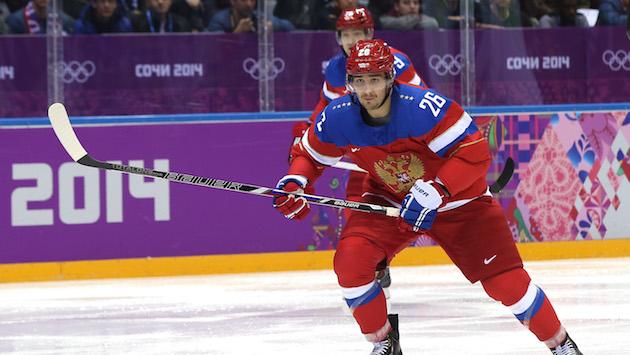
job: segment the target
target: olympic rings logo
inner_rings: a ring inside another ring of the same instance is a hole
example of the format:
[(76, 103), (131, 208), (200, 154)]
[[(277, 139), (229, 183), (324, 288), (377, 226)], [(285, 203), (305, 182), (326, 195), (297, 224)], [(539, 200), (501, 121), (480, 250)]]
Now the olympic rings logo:
[(71, 61), (67, 63), (63, 61), (60, 65), (62, 80), (64, 83), (69, 84), (75, 82), (83, 84), (95, 73), (96, 67), (93, 61), (86, 61), (82, 62), (76, 61)]
[(461, 73), (462, 68), (463, 66), (461, 53), (454, 56), (450, 54), (447, 54), (443, 56), (436, 55), (432, 55), (429, 59), (429, 64), (430, 68), (434, 70), (439, 76), (444, 76), (448, 74), (455, 76)]
[(622, 68), (626, 71), (630, 71), (630, 51), (619, 50), (615, 51), (611, 50), (607, 50), (602, 53), (602, 59), (603, 63), (607, 65), (612, 71), (620, 71)]
[(280, 73), (284, 71), (285, 67), (285, 61), (281, 58), (274, 58), (266, 63), (267, 72), (262, 72), (263, 62), (265, 59), (256, 60), (252, 58), (246, 58), (243, 62), (242, 67), (244, 71), (250, 75), (253, 79), (258, 80), (272, 80), (276, 78)]

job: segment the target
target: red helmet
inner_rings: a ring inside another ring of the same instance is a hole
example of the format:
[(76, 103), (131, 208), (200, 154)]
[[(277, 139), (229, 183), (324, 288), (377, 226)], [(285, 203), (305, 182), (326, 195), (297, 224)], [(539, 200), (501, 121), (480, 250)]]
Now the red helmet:
[(369, 12), (366, 8), (355, 8), (342, 11), (336, 22), (336, 27), (337, 31), (348, 29), (367, 29), (374, 30), (374, 23), (372, 18)]
[(347, 60), (346, 69), (348, 75), (372, 74), (383, 73), (387, 74), (393, 78), (393, 68), (394, 58), (388, 45), (382, 39), (374, 39), (372, 40), (361, 40), (353, 47)]

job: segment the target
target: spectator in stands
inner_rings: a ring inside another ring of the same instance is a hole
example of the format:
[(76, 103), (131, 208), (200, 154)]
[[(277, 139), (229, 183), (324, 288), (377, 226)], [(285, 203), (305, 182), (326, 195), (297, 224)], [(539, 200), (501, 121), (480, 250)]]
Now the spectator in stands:
[(4, 21), (5, 18), (11, 13), (9, 10), (8, 6), (4, 0), (0, 0), (0, 20)]
[(8, 33), (8, 29), (6, 25), (5, 20), (8, 16), (10, 13), (9, 9), (6, 3), (2, 0), (0, 0), (0, 35)]
[(378, 24), (380, 17), (388, 13), (393, 9), (394, 5), (394, 0), (369, 0), (368, 8), (376, 24)]
[(17, 11), (25, 7), (28, 2), (28, 0), (1, 0), (0, 3), (5, 3), (7, 8), (8, 6), (8, 11), (7, 15)]
[(460, 0), (423, 0), (424, 10), (425, 14), (436, 19), (440, 28), (447, 29), (458, 29), (460, 25), (460, 21), (462, 20), (462, 16), (460, 16)]
[(326, 30), (336, 30), (336, 22), (338, 18), (342, 11), (359, 7), (364, 7), (359, 5), (358, 0), (332, 0), (327, 3), (316, 15), (315, 24), (315, 29)]
[(437, 20), (422, 13), (420, 0), (396, 0), (394, 4), (394, 8), (387, 14), (381, 17), (382, 29), (406, 30), (421, 29), (435, 29), (439, 27)]
[[(208, 31), (215, 32), (224, 32), (241, 33), (256, 32), (257, 22), (256, 0), (231, 0), (231, 6), (216, 13), (212, 18), (208, 26)], [(295, 28), (290, 21), (272, 16), (270, 26), (273, 26), (274, 31), (291, 31)]]
[(391, 11), (394, 7), (394, 0), (370, 0), (369, 4), (368, 5), (368, 9), (372, 15), (372, 18), (374, 18), (374, 15), (377, 14), (380, 16), (385, 14)]
[(135, 32), (167, 33), (180, 32), (191, 32), (191, 25), (185, 18), (171, 11), (172, 0), (148, 0), (148, 9), (143, 13), (133, 16), (132, 19), (133, 28)]
[(549, 3), (545, 0), (521, 0), (520, 4), (521, 12), (530, 15), (533, 19), (537, 21), (542, 17), (552, 12), (552, 8)]
[(171, 8), (172, 13), (180, 16), (185, 19), (190, 26), (192, 32), (200, 32), (205, 30), (209, 21), (209, 17), (208, 13), (213, 12), (211, 8), (208, 7), (208, 2), (205, 3), (201, 0), (173, 0)]
[[(145, 12), (147, 8), (147, 1), (149, 0), (122, 0), (122, 4), (124, 8), (126, 11), (127, 15), (130, 19), (140, 14)], [(80, 1), (82, 0), (77, 0)]]
[(320, 0), (277, 0), (274, 10), (274, 15), (280, 18), (290, 21), (297, 29), (310, 30), (315, 29), (315, 14), (321, 12), (324, 6), (324, 2)]
[(1, 17), (0, 19), (0, 35), (3, 35), (8, 33), (8, 29), (6, 25), (4, 20)]
[(518, 0), (481, 0), (476, 8), (475, 15), (478, 27), (485, 28), (521, 27), (532, 27), (532, 20), (525, 14), (521, 13)]
[(64, 0), (62, 1), (61, 1), (63, 9), (63, 11), (73, 19), (77, 19), (80, 17), (83, 10), (85, 6), (88, 1), (84, 0)]
[(619, 26), (626, 25), (628, 20), (629, 0), (601, 0), (599, 8), (600, 14), (599, 12), (598, 23), (599, 25), (612, 26)]
[(90, 4), (85, 6), (80, 16), (75, 23), (75, 34), (82, 34), (120, 33), (131, 32), (132, 28), (130, 20), (126, 14), (121, 2), (118, 0), (91, 0)]
[[(25, 7), (12, 13), (5, 21), (10, 33), (15, 34), (45, 34), (47, 30), (48, 4), (49, 0), (32, 0), (27, 3)], [(60, 15), (64, 33), (73, 33), (73, 20), (67, 15), (61, 11)]]
[(544, 28), (561, 27), (589, 27), (586, 17), (582, 14), (577, 12), (578, 4), (578, 0), (557, 0), (553, 11), (549, 14), (543, 16), (540, 20), (540, 27)]

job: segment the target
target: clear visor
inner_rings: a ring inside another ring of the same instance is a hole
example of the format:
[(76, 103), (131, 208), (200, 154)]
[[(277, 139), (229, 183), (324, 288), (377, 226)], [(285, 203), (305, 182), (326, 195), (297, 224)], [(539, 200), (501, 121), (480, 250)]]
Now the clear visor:
[(392, 79), (384, 75), (361, 75), (359, 76), (348, 76), (348, 80), (347, 85), (350, 90), (354, 92), (358, 91), (377, 90), (381, 90), (386, 88), (392, 83)]

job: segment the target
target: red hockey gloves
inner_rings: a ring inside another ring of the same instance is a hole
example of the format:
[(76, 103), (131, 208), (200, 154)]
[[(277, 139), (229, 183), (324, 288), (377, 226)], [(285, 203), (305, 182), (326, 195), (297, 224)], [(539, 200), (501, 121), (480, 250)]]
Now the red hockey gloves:
[[(310, 210), (308, 203), (304, 197), (297, 197), (294, 195), (284, 195), (282, 196), (275, 196), (273, 199), (273, 206), (288, 219), (294, 219), (301, 220), (307, 215)], [(303, 193), (307, 184), (307, 180), (304, 176), (298, 175), (287, 175), (280, 180), (276, 186), (277, 189), (281, 189), (288, 192), (292, 192)]]
[(417, 180), (408, 193), (402, 203), (400, 214), (401, 219), (405, 222), (401, 224), (402, 229), (411, 230), (415, 232), (426, 231), (430, 229), (437, 214), (437, 209), (444, 204), (445, 196), (447, 196), (446, 190), (439, 184), (432, 181), (426, 182), (422, 180)]
[(293, 140), (289, 150), (288, 162), (291, 164), (294, 154), (294, 149), (297, 149), (297, 146), (301, 139), (304, 134), (311, 124), (308, 120), (304, 122), (298, 122), (293, 126), (292, 130)]

